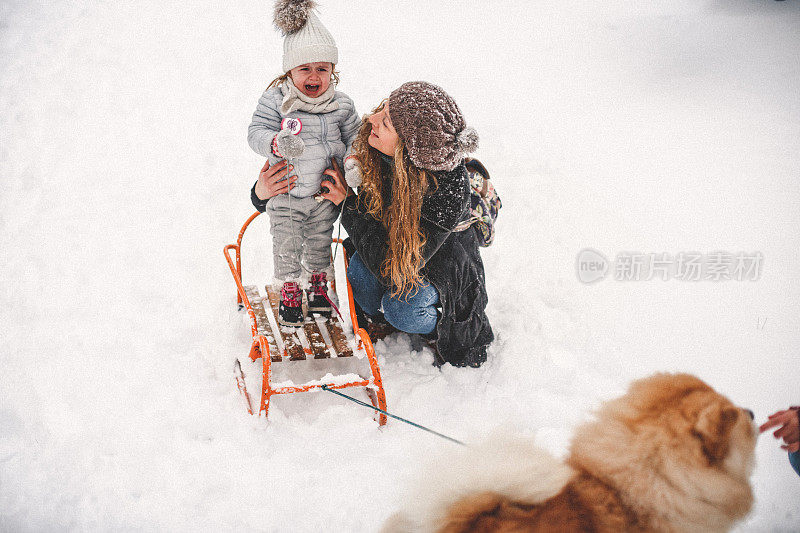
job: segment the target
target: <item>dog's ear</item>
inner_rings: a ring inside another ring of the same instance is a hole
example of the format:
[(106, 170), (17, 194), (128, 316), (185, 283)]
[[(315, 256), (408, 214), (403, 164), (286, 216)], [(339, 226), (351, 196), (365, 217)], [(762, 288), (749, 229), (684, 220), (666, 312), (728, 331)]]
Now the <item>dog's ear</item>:
[(700, 440), (702, 444), (702, 449), (711, 466), (722, 461), (728, 453), (729, 443), (729, 433), (739, 415), (738, 410), (734, 407), (721, 405), (715, 403), (704, 408), (699, 414), (694, 429), (694, 433)]

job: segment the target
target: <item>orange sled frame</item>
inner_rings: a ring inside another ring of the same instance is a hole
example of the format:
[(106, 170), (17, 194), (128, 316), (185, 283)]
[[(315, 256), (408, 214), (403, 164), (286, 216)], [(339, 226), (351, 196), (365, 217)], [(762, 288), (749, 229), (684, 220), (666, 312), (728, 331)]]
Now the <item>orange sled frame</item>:
[[(231, 244), (224, 247), (224, 253), (237, 287), (237, 303), (247, 309), (250, 320), (253, 339), (249, 353), (250, 359), (254, 362), (261, 357), (263, 366), (261, 399), (258, 412), (266, 418), (268, 414), (270, 399), (274, 394), (289, 394), (320, 389), (324, 386), (329, 389), (342, 389), (352, 387), (365, 387), (373, 406), (386, 411), (385, 393), (381, 378), (380, 370), (371, 340), (367, 332), (358, 325), (351, 286), (348, 279), (347, 289), (352, 325), (358, 342), (356, 348), (365, 350), (372, 374), (371, 378), (345, 383), (326, 383), (315, 381), (302, 385), (273, 388), (270, 382), (272, 361), (267, 338), (258, 332), (258, 326), (255, 313), (242, 284), (241, 247), (243, 236), (250, 223), (262, 213), (256, 212), (249, 217), (240, 230), (236, 244)], [(248, 412), (253, 415), (252, 405), (238, 358), (235, 364), (235, 371), (238, 389), (245, 399)], [(378, 423), (382, 426), (386, 424), (387, 416), (376, 411)], [(349, 263), (346, 251), (343, 255), (346, 269)], [(231, 255), (230, 251), (235, 251), (236, 256), (235, 263)], [(334, 242), (341, 243), (341, 239), (335, 239)], [(332, 284), (335, 291), (335, 279)]]

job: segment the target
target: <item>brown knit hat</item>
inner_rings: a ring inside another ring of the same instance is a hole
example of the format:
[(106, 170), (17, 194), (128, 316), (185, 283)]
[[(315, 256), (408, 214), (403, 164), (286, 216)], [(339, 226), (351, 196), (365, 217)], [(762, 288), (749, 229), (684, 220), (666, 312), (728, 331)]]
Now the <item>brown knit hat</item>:
[(391, 122), (407, 149), (409, 157), (416, 167), (432, 171), (451, 170), (463, 159), (465, 153), (477, 150), (478, 140), (477, 132), (472, 128), (466, 126), (462, 113), (454, 100), (441, 87), (425, 82), (406, 82), (391, 93), (388, 103)]

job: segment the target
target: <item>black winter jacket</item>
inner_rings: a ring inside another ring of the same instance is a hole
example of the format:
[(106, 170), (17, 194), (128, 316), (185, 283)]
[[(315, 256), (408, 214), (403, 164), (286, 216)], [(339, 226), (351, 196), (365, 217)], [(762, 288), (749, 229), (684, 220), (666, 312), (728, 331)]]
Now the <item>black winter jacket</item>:
[[(486, 347), (495, 339), (485, 311), (488, 298), (485, 286), (485, 276), (476, 234), (472, 227), (460, 232), (452, 232), (453, 228), (468, 215), (470, 189), (465, 167), (462, 161), (452, 172), (434, 172), (438, 186), (423, 200), (420, 227), (426, 238), (423, 254), (424, 266), (420, 273), (438, 290), (442, 314), (433, 333), (441, 363), (448, 362), (455, 366), (478, 366), (486, 360)], [(366, 266), (388, 287), (390, 282), (380, 274), (388, 249), (388, 234), (382, 223), (370, 215), (354, 195), (346, 198), (342, 216), (342, 223)], [(385, 183), (391, 183), (391, 165), (384, 164)], [(384, 198), (391, 198), (385, 189)]]

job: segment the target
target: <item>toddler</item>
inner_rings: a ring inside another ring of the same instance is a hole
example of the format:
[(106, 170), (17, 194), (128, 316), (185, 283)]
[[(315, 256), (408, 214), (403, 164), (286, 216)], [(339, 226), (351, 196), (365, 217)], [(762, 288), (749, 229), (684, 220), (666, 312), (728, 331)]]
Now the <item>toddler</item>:
[(315, 197), (320, 190), (324, 171), (331, 166), (331, 157), (336, 158), (340, 165), (357, 134), (361, 121), (350, 98), (334, 89), (338, 78), (334, 70), (338, 59), (337, 47), (331, 35), (312, 11), (313, 4), (307, 0), (277, 0), (274, 21), (285, 35), (283, 51), (283, 74), (274, 80), (260, 98), (248, 131), (248, 144), (257, 153), (268, 158), (270, 165), (288, 159), (297, 178), (294, 187), (287, 192), (267, 199), (257, 197), (254, 187), (252, 194), (254, 203), (268, 212), (273, 245), (275, 286), (282, 286), (278, 321), (285, 326), (301, 326), (304, 320), (300, 282), (303, 269), (311, 274), (308, 292), (308, 311), (330, 316), (331, 308), (327, 293), (327, 282), (332, 273), (330, 261), (333, 225), (338, 216), (338, 210), (330, 201)]

